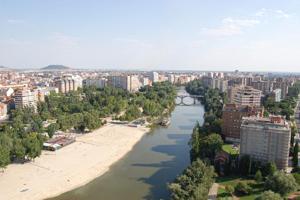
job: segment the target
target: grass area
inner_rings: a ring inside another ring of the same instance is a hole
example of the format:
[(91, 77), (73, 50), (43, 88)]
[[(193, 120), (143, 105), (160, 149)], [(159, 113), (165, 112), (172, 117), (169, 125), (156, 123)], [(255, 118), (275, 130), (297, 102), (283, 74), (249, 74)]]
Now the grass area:
[(239, 153), (239, 152), (236, 148), (235, 150), (231, 144), (225, 144), (222, 146), (222, 150), (232, 155), (240, 154)]
[(220, 184), (218, 191), (218, 195), (217, 199), (220, 200), (231, 200), (232, 198), (230, 194), (226, 192), (225, 187), (225, 186), (230, 185), (233, 187), (234, 187), (240, 182), (245, 182), (251, 186), (252, 190), (252, 191), (250, 195), (242, 196), (236, 196), (241, 200), (253, 200), (260, 195), (263, 191), (263, 183), (257, 183), (253, 180), (251, 179), (243, 178), (236, 176), (233, 176), (229, 177), (221, 177), (217, 178), (216, 182)]

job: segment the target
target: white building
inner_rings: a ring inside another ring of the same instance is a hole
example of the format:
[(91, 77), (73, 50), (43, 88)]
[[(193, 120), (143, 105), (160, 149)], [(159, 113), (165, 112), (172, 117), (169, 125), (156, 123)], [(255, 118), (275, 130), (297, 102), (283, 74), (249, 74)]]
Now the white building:
[(150, 79), (154, 84), (154, 82), (158, 82), (159, 80), (159, 74), (158, 73), (153, 71), (154, 72), (150, 72)]
[(103, 87), (107, 86), (107, 79), (103, 78), (97, 78), (93, 79), (87, 79), (83, 80), (83, 85), (86, 86), (95, 86), (97, 88), (105, 88)]
[(65, 77), (55, 80), (54, 85), (56, 87), (59, 89), (59, 92), (64, 93), (68, 93), (70, 91), (76, 91), (77, 89), (82, 87), (82, 78), (79, 76), (63, 76)]
[(261, 98), (262, 92), (251, 87), (245, 86), (241, 86), (239, 87), (234, 87), (229, 90), (229, 97), (231, 101), (231, 103), (234, 103), (241, 106), (255, 106), (259, 107), (261, 104)]
[(134, 75), (119, 75), (117, 76), (109, 76), (108, 79), (107, 84), (112, 87), (121, 88), (127, 90), (131, 92), (135, 92), (138, 91), (141, 86), (141, 84), (139, 80), (138, 76)]
[(37, 105), (37, 93), (28, 89), (24, 89), (22, 90), (18, 90), (15, 94), (14, 99), (15, 103), (15, 107), (17, 108), (32, 107), (36, 109)]
[(249, 155), (252, 159), (260, 161), (264, 163), (269, 162), (275, 162), (278, 169), (286, 169), (288, 166), (289, 152), (290, 144), (291, 130), (289, 124), (280, 116), (272, 116), (268, 118), (252, 117), (244, 117), (242, 122), (241, 129), (240, 156)]

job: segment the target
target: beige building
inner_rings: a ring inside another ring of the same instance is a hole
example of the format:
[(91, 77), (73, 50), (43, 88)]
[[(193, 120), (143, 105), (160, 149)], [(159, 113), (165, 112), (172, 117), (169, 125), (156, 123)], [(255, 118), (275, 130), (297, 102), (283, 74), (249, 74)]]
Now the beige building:
[(28, 89), (24, 89), (22, 90), (18, 90), (15, 94), (14, 99), (15, 103), (15, 107), (17, 108), (32, 107), (36, 109), (37, 105), (37, 93), (36, 91), (32, 91)]
[(93, 86), (97, 88), (104, 88), (107, 84), (107, 79), (103, 78), (98, 78), (90, 79), (91, 78), (83, 80), (83, 85), (86, 86)]
[(236, 87), (232, 87), (229, 91), (228, 95), (231, 103), (233, 103), (240, 106), (255, 106), (260, 107), (261, 103), (261, 99), (262, 93), (261, 91), (248, 86), (240, 86)]
[(82, 87), (82, 79), (79, 77), (66, 76), (65, 78), (59, 79), (54, 82), (54, 87), (57, 87), (59, 91), (59, 92), (63, 93), (67, 93), (71, 91), (75, 91), (80, 87)]
[(8, 115), (7, 116), (8, 109), (7, 108), (7, 104), (0, 102), (0, 120), (6, 119)]
[(280, 116), (272, 116), (268, 118), (254, 117), (244, 117), (242, 123), (241, 127), (240, 156), (249, 155), (252, 159), (260, 161), (264, 163), (269, 162), (275, 162), (278, 169), (287, 169), (288, 165), (291, 131), (289, 124)]
[(120, 75), (116, 76), (109, 76), (107, 82), (108, 86), (119, 88), (130, 91), (130, 92), (134, 92), (138, 91), (141, 86), (141, 84), (139, 80), (138, 76), (134, 75)]

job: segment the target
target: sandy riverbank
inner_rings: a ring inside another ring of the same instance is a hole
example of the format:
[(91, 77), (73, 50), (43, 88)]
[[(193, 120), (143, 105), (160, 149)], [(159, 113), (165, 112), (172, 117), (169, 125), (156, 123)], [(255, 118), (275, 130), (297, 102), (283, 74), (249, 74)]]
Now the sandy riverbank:
[(112, 164), (121, 158), (132, 149), (132, 148), (141, 138), (148, 129), (144, 128), (136, 128), (119, 125), (107, 125), (89, 134), (78, 137), (76, 142), (55, 152), (44, 151), (40, 157), (33, 162), (22, 164), (11, 164), (5, 169), (4, 173), (0, 173), (0, 200), (39, 200), (58, 195), (65, 192), (85, 184), (106, 172)]

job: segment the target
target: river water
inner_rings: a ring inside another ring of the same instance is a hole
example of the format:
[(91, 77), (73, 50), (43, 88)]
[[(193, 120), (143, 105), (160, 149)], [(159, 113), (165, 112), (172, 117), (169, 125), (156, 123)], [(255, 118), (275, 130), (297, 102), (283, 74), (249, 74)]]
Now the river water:
[[(192, 106), (176, 106), (171, 115), (171, 123), (167, 128), (159, 127), (148, 133), (143, 137), (125, 157), (113, 165), (109, 171), (86, 185), (71, 191), (70, 191), (50, 200), (115, 200), (168, 199), (169, 195), (167, 188), (167, 183), (172, 182), (176, 176), (182, 172), (190, 163), (188, 142), (190, 138), (191, 133), (196, 121), (203, 122), (204, 108), (200, 105)], [(186, 98), (183, 101), (192, 102), (193, 100)], [(179, 93), (185, 92), (182, 88)]]

